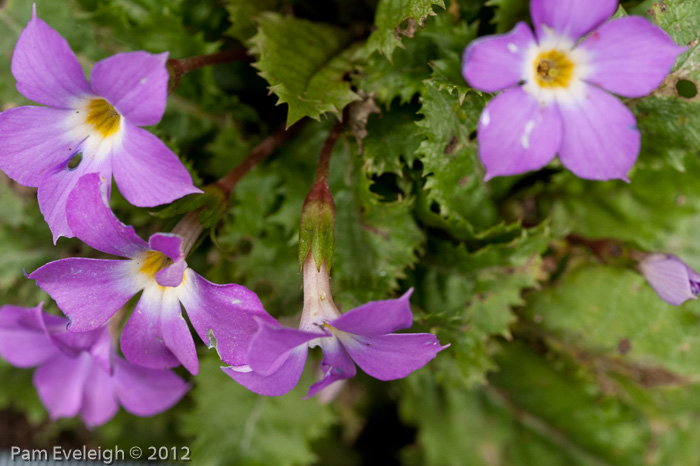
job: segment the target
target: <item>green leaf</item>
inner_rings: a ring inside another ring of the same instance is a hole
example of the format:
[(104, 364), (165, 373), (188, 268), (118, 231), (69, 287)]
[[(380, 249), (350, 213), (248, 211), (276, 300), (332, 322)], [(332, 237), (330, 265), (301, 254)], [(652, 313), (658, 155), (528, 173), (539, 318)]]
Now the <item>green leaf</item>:
[(464, 48), (476, 35), (476, 24), (469, 25), (464, 21), (455, 22), (454, 18), (448, 11), (441, 11), (422, 29), (418, 30), (413, 39), (406, 42), (405, 47), (395, 52), (391, 63), (378, 55), (371, 55), (357, 86), (376, 95), (377, 99), (388, 106), (394, 98), (399, 97), (401, 103), (407, 103), (423, 89), (423, 81), (432, 76), (439, 90), (445, 88), (451, 93), (456, 90), (463, 101), (467, 87), (461, 73), (461, 58)]
[(693, 174), (700, 166), (697, 160), (688, 160), (689, 172), (681, 173), (665, 168), (639, 164), (632, 176), (632, 184), (619, 181), (599, 182), (581, 180), (569, 173), (563, 173), (554, 178), (550, 186), (556, 196), (550, 208), (554, 230), (566, 232), (571, 231), (587, 238), (614, 238), (633, 243), (647, 250), (662, 250), (668, 244), (668, 237), (696, 216), (700, 207), (700, 180)]
[[(421, 98), (422, 107), (420, 112), (425, 118), (416, 123), (420, 135), (424, 138), (418, 149), (423, 166), (426, 179), (423, 206), (424, 220), (433, 224), (443, 224), (457, 237), (473, 237), (477, 231), (483, 230), (497, 223), (495, 207), (490, 198), (489, 187), (483, 180), (484, 170), (477, 156), (477, 145), (473, 134), (481, 111), (485, 103), (485, 98), (471, 92), (461, 103), (459, 96), (451, 94), (448, 89), (439, 90), (438, 84), (428, 79)], [(434, 208), (439, 212), (430, 212)]]
[[(444, 0), (380, 0), (376, 10), (375, 23), (376, 29), (370, 36), (362, 51), (367, 57), (377, 50), (391, 61), (393, 52), (396, 47), (402, 47), (401, 36), (412, 37), (419, 26), (424, 27), (426, 19), (435, 14), (432, 7), (436, 5), (445, 8)], [(406, 22), (405, 28), (400, 27)]]
[(346, 105), (360, 98), (350, 89), (350, 83), (345, 80), (345, 75), (351, 71), (353, 67), (351, 60), (353, 49), (348, 47), (351, 36), (344, 30), (330, 25), (317, 23), (267, 12), (258, 17), (259, 31), (250, 41), (250, 50), (258, 60), (254, 65), (270, 85), (270, 91), (279, 97), (278, 105), (285, 102), (288, 106), (287, 127), (305, 116), (318, 120), (323, 113), (332, 112), (339, 115)]
[(666, 30), (677, 43), (681, 45), (690, 45), (696, 41), (698, 28), (700, 27), (700, 6), (695, 2), (690, 2), (683, 0), (668, 0), (662, 3), (653, 3), (648, 11), (655, 23)]
[(511, 30), (517, 22), (529, 20), (529, 14), (528, 3), (521, 0), (488, 0), (486, 3), (487, 6), (496, 8), (491, 22), (496, 25), (496, 33), (502, 34)]
[(386, 173), (392, 173), (402, 177), (404, 166), (412, 167), (417, 157), (416, 152), (420, 143), (420, 137), (416, 134), (414, 120), (415, 112), (407, 112), (395, 109), (379, 117), (370, 117), (367, 128), (368, 134), (364, 141), (364, 154), (365, 163), (363, 168), (368, 174), (375, 175)]
[(226, 6), (232, 26), (226, 32), (226, 34), (237, 39), (244, 43), (254, 36), (257, 31), (255, 22), (257, 16), (263, 12), (277, 10), (283, 2), (280, 0), (258, 0), (254, 1), (246, 0), (226, 0)]
[(384, 201), (371, 190), (373, 181), (362, 172), (361, 160), (352, 156), (347, 147), (341, 151), (336, 150), (332, 162), (331, 189), (334, 194), (336, 206), (335, 265), (333, 273), (335, 279), (333, 284), (334, 290), (338, 289), (337, 300), (346, 310), (370, 300), (384, 299), (399, 288), (398, 282), (417, 261), (417, 252), (425, 239), (413, 216), (414, 198), (404, 197), (390, 201)]
[(602, 393), (594, 378), (563, 360), (557, 361), (549, 360), (521, 344), (516, 343), (506, 346), (497, 358), (501, 370), (490, 375), (490, 380), (513, 410), (537, 423), (540, 430), (569, 451), (576, 452), (594, 464), (645, 464), (645, 455), (653, 439), (651, 427), (639, 412), (623, 403), (619, 398)]
[[(668, 464), (691, 465), (695, 463), (700, 447), (697, 442), (698, 426), (693, 420), (699, 386), (675, 386), (667, 373), (628, 365), (618, 357), (600, 358), (575, 347), (563, 355), (552, 352), (545, 354), (540, 341), (535, 347), (536, 351), (521, 344), (510, 344), (496, 358), (502, 370), (491, 375), (490, 380), (510, 407), (522, 418), (531, 417), (539, 431), (545, 428), (550, 438), (568, 450), (587, 452), (596, 464), (664, 465)], [(638, 380), (631, 382), (630, 375)]]
[[(628, 269), (590, 265), (582, 265), (567, 273), (556, 288), (547, 289), (530, 297), (524, 315), (569, 344), (594, 354), (620, 356), (625, 363), (649, 367), (659, 367), (681, 376), (696, 377), (700, 374), (700, 322), (691, 310), (699, 307), (694, 303), (677, 308), (667, 304), (658, 297), (640, 274)], [(629, 347), (621, 357), (618, 348), (623, 340)]]
[(512, 309), (523, 304), (522, 294), (524, 290), (534, 287), (542, 276), (540, 255), (547, 247), (549, 232), (545, 225), (529, 230), (519, 229), (519, 235), (510, 241), (486, 246), (474, 252), (469, 252), (463, 244), (456, 246), (433, 241), (423, 262), (430, 265), (428, 271), (418, 270), (418, 290), (412, 302), (423, 309), (426, 320), (436, 328), (441, 342), (453, 345), (433, 363), (440, 382), (451, 387), (463, 387), (485, 382), (485, 373), (496, 368), (491, 358), (493, 336), (511, 337), (509, 327), (516, 320)]
[(270, 464), (287, 466), (312, 464), (317, 458), (309, 444), (326, 434), (328, 428), (335, 422), (336, 416), (329, 405), (321, 405), (317, 399), (303, 400), (310, 382), (310, 377), (303, 377), (296, 388), (286, 395), (279, 397), (265, 397), (254, 394), (236, 383), (221, 371), (219, 361), (211, 357), (201, 361), (200, 372), (195, 380), (196, 384), (191, 393), (194, 404), (193, 410), (183, 412), (181, 423), (183, 433), (193, 438), (191, 445), (193, 462), (205, 466), (237, 464), (244, 465), (255, 465)]
[[(516, 407), (493, 387), (482, 387), (472, 390), (457, 389), (443, 390), (437, 386), (428, 373), (421, 373), (406, 380), (400, 404), (400, 414), (405, 421), (418, 427), (417, 443), (403, 451), (406, 464), (434, 466), (490, 466), (497, 465), (520, 466), (600, 466), (604, 464), (563, 438), (557, 430), (545, 425), (534, 416)], [(565, 394), (548, 392), (557, 398)]]

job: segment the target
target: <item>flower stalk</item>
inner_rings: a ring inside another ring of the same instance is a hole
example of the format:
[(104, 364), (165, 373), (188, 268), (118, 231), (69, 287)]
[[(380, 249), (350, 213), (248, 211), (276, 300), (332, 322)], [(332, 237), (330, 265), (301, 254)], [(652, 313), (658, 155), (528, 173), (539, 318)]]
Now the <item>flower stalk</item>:
[(183, 76), (189, 72), (207, 66), (217, 64), (250, 59), (246, 49), (241, 48), (237, 49), (221, 51), (216, 53), (178, 59), (171, 59), (167, 60), (166, 66), (170, 74), (170, 79), (168, 89), (169, 95), (174, 92)]
[(235, 167), (226, 175), (217, 181), (215, 185), (223, 191), (228, 200), (233, 189), (240, 180), (251, 170), (270, 155), (301, 128), (302, 123), (300, 122), (287, 129), (281, 127), (273, 133), (265, 138), (262, 142), (252, 149), (248, 156)]
[(187, 257), (204, 229), (203, 225), (199, 222), (200, 209), (186, 213), (175, 226), (170, 233), (180, 236), (182, 240), (181, 246), (183, 257)]

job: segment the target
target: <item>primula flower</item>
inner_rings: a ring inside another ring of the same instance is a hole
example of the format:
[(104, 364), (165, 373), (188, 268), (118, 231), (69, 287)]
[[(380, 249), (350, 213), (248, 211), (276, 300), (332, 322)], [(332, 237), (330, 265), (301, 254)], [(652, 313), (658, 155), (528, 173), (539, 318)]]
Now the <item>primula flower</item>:
[(239, 383), (255, 393), (270, 396), (278, 396), (287, 393), (298, 383), (306, 361), (308, 348), (320, 346), (323, 352), (321, 367), (324, 377), (309, 388), (308, 397), (312, 396), (332, 383), (353, 377), (356, 373), (355, 363), (371, 376), (381, 380), (391, 380), (401, 378), (422, 367), (434, 358), (436, 354), (448, 346), (441, 346), (433, 334), (393, 334), (396, 330), (411, 327), (412, 316), (409, 304), (410, 291), (398, 299), (370, 302), (341, 315), (331, 296), (328, 271), (324, 260), (319, 272), (310, 254), (303, 268), (304, 292), (304, 305), (299, 330), (284, 327), (275, 322), (259, 321), (259, 328), (250, 345), (247, 365), (222, 368), (225, 372)]
[(137, 236), (132, 228), (119, 222), (108, 207), (101, 191), (101, 183), (97, 174), (89, 174), (82, 177), (68, 198), (68, 224), (78, 238), (95, 249), (112, 255), (125, 257), (130, 260), (75, 258), (61, 259), (42, 266), (28, 276), (56, 301), (59, 307), (71, 320), (68, 330), (72, 332), (90, 331), (102, 325), (136, 293), (143, 291), (133, 313), (124, 327), (121, 338), (121, 350), (131, 363), (154, 368), (170, 368), (182, 363), (193, 375), (198, 372), (198, 361), (194, 342), (187, 323), (181, 314), (181, 302), (186, 309), (191, 323), (197, 333), (209, 347), (215, 347), (223, 361), (229, 364), (244, 364), (247, 347), (257, 327), (254, 316), (263, 321), (275, 321), (264, 310), (257, 296), (245, 287), (235, 284), (219, 285), (209, 282), (187, 267), (182, 237), (174, 234), (154, 233), (147, 243)]
[(0, 307), (0, 356), (15, 366), (25, 368), (37, 366), (33, 380), (41, 400), (49, 412), (51, 419), (80, 415), (85, 424), (92, 427), (105, 423), (115, 415), (121, 405), (130, 413), (140, 416), (150, 416), (170, 408), (188, 391), (188, 385), (171, 371), (151, 369), (131, 365), (118, 356), (112, 347), (108, 327), (102, 327), (93, 331), (80, 334), (72, 334), (65, 331), (67, 319), (43, 313), (40, 305), (35, 308), (25, 308), (7, 305)]
[(638, 268), (661, 299), (673, 305), (678, 306), (690, 299), (696, 299), (700, 291), (700, 275), (692, 269), (676, 256), (669, 254), (649, 254), (639, 261)]
[(535, 34), (521, 21), (507, 34), (486, 37), (472, 42), (465, 50), (463, 60), (463, 76), (472, 87), (487, 92), (505, 91), (491, 100), (481, 114), (478, 127), (479, 156), (486, 168), (486, 178), (517, 174), (545, 167), (558, 152), (562, 164), (579, 177), (596, 180), (627, 179), (627, 172), (633, 166), (640, 149), (640, 136), (634, 115), (625, 105), (606, 91), (625, 97), (642, 97), (659, 86), (684, 48), (677, 46), (663, 30), (641, 17), (625, 17), (605, 22), (616, 10), (618, 0), (532, 0), (530, 5)]
[[(141, 51), (116, 54), (97, 63), (92, 70), (89, 85), (80, 65), (65, 39), (36, 16), (34, 7), (32, 18), (19, 37), (12, 58), (11, 69), (21, 95), (46, 107), (24, 106), (0, 112), (0, 169), (20, 184), (38, 188), (39, 206), (53, 234), (54, 242), (61, 236), (73, 237), (66, 218), (66, 199), (80, 177), (87, 173), (98, 173), (109, 182), (113, 174), (121, 193), (133, 205), (147, 207), (170, 202), (185, 195), (202, 191), (195, 187), (189, 174), (177, 157), (161, 140), (139, 126), (153, 125), (159, 122), (165, 110), (169, 76), (165, 64), (168, 53), (155, 55)], [(70, 163), (74, 156), (80, 160), (76, 168)]]

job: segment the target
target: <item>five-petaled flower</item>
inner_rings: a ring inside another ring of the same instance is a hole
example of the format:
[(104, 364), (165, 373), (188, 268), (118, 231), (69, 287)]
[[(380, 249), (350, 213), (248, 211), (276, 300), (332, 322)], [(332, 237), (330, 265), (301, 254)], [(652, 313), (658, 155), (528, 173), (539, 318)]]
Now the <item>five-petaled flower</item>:
[(72, 332), (85, 332), (101, 326), (132, 297), (142, 290), (140, 298), (122, 333), (121, 350), (131, 363), (154, 368), (170, 368), (182, 363), (191, 373), (196, 374), (199, 366), (194, 342), (187, 323), (181, 313), (180, 302), (184, 305), (192, 325), (203, 341), (216, 348), (224, 363), (236, 365), (245, 364), (245, 353), (257, 326), (255, 319), (272, 322), (273, 318), (266, 313), (256, 295), (245, 287), (235, 284), (219, 285), (209, 282), (187, 267), (182, 246), (183, 238), (177, 235), (164, 233), (153, 234), (147, 243), (137, 236), (132, 228), (121, 223), (107, 206), (98, 174), (87, 174), (81, 178), (67, 200), (68, 224), (78, 238), (95, 249), (112, 255), (126, 257), (130, 260), (75, 258), (60, 259), (43, 266), (28, 275), (56, 301), (59, 307), (71, 320), (68, 330)]
[(66, 219), (66, 199), (80, 177), (87, 173), (100, 173), (110, 187), (113, 174), (121, 193), (133, 205), (147, 207), (170, 202), (187, 194), (201, 192), (192, 183), (191, 177), (176, 155), (159, 139), (139, 126), (153, 125), (160, 121), (166, 105), (169, 75), (165, 65), (167, 53), (155, 55), (141, 51), (116, 54), (97, 63), (92, 70), (89, 84), (78, 61), (66, 41), (37, 16), (34, 9), (32, 18), (19, 37), (12, 58), (11, 68), (20, 94), (46, 107), (26, 106), (10, 109), (0, 114), (0, 170), (22, 185), (37, 187), (40, 208), (56, 240), (61, 236), (73, 237)]
[(658, 295), (662, 299), (670, 304), (678, 306), (690, 299), (696, 299), (700, 291), (700, 275), (676, 256), (669, 254), (647, 254), (639, 261), (638, 268)]
[(170, 371), (144, 368), (130, 364), (117, 355), (112, 346), (107, 325), (87, 333), (73, 334), (66, 331), (67, 319), (43, 313), (40, 305), (35, 308), (26, 308), (7, 305), (0, 308), (0, 356), (15, 366), (25, 368), (38, 366), (33, 379), (41, 401), (46, 407), (52, 419), (80, 415), (87, 426), (96, 426), (105, 423), (115, 415), (121, 405), (130, 413), (141, 416), (150, 416), (170, 408), (187, 392), (188, 386), (182, 379)]
[(355, 363), (371, 376), (381, 380), (392, 380), (404, 377), (428, 363), (443, 348), (433, 334), (393, 334), (396, 330), (410, 327), (413, 321), (409, 303), (410, 291), (398, 299), (370, 302), (341, 315), (331, 296), (329, 276), (325, 261), (319, 271), (310, 253), (303, 267), (304, 305), (299, 329), (286, 328), (276, 323), (259, 320), (259, 328), (251, 343), (246, 365), (223, 368), (224, 372), (239, 383), (255, 393), (270, 396), (282, 395), (288, 392), (298, 383), (304, 368), (309, 347), (321, 346), (323, 353), (321, 365), (323, 378), (311, 386), (308, 392), (309, 398), (334, 382), (351, 378), (356, 374)]
[(471, 87), (488, 92), (504, 91), (491, 100), (482, 113), (478, 127), (479, 156), (486, 168), (486, 179), (498, 176), (519, 174), (544, 167), (558, 154), (562, 164), (579, 177), (596, 180), (627, 179), (627, 173), (634, 163), (640, 150), (640, 137), (634, 116), (626, 106), (606, 91), (625, 97), (642, 97), (659, 86), (684, 48), (680, 47), (661, 29), (643, 18), (629, 16), (605, 22), (616, 10), (618, 0), (532, 0), (530, 6), (535, 35), (525, 23), (518, 23), (510, 33), (475, 40), (464, 50), (463, 75)]

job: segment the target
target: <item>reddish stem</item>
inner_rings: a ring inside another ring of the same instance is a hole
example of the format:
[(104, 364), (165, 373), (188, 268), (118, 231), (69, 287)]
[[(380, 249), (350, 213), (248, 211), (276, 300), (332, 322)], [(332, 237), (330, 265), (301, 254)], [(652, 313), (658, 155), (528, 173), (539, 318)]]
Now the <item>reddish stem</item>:
[(574, 245), (580, 245), (585, 247), (592, 251), (598, 258), (605, 262), (609, 261), (612, 258), (618, 258), (624, 255), (624, 247), (620, 242), (612, 239), (589, 239), (575, 234), (571, 234), (566, 237), (567, 242)]
[(229, 197), (236, 184), (252, 169), (259, 163), (270, 155), (280, 146), (299, 130), (302, 124), (298, 123), (287, 129), (280, 128), (272, 134), (265, 138), (262, 142), (252, 149), (248, 156), (232, 170), (226, 175), (217, 181), (216, 185), (223, 190), (227, 198)]
[(315, 184), (321, 184), (328, 185), (329, 167), (330, 159), (335, 145), (342, 131), (344, 124), (338, 119), (331, 129), (326, 140), (325, 141), (320, 153), (318, 165), (315, 180)]
[(169, 92), (172, 93), (179, 83), (183, 75), (189, 72), (206, 66), (235, 61), (250, 60), (251, 58), (243, 47), (238, 49), (221, 51), (216, 53), (178, 59), (169, 59), (166, 65), (171, 73), (171, 77), (169, 85)]

